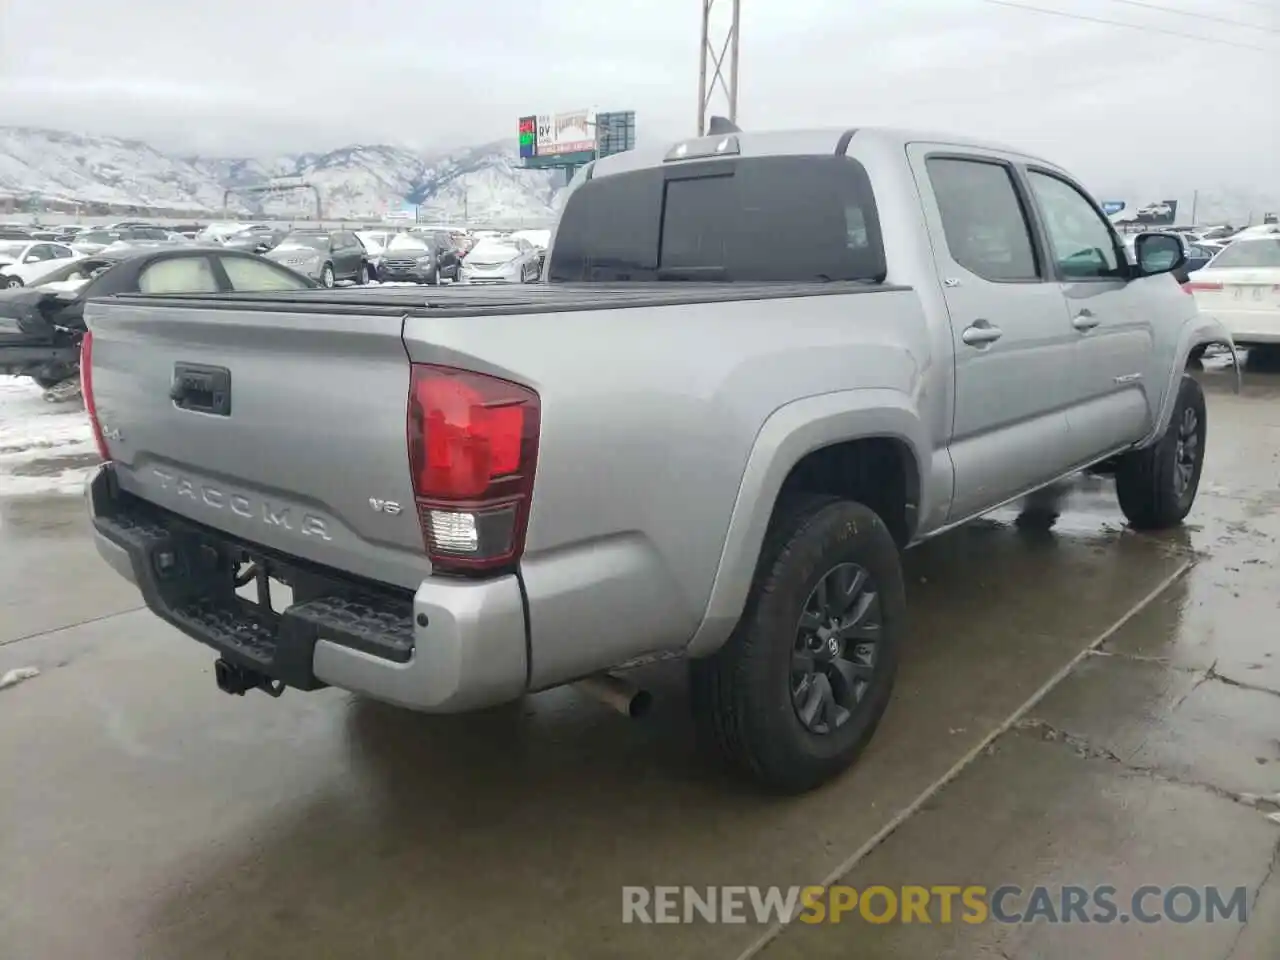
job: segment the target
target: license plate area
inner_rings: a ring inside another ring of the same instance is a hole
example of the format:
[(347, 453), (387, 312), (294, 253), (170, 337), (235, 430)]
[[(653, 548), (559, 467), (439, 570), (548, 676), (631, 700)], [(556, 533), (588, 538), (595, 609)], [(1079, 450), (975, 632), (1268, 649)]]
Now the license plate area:
[(1264, 284), (1231, 284), (1226, 287), (1225, 292), (1227, 298), (1233, 305), (1247, 309), (1255, 308), (1266, 309), (1280, 309), (1280, 285)]

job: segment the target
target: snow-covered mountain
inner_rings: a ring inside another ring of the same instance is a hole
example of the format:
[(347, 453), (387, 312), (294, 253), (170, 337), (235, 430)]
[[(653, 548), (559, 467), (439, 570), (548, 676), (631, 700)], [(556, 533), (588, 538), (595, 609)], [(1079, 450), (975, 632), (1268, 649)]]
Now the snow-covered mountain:
[(234, 191), (281, 177), (297, 177), (319, 188), (324, 219), (371, 219), (417, 204), (429, 218), (514, 219), (542, 220), (553, 216), (553, 204), (564, 174), (520, 168), (513, 139), (442, 154), (422, 155), (400, 147), (381, 145), (351, 145), (325, 153), (258, 158), (180, 157), (166, 154), (138, 141), (21, 127), (0, 127), (0, 209), (80, 207), (83, 213), (130, 212), (202, 216), (220, 213), (225, 205), (233, 213), (255, 212), (280, 217), (305, 215), (314, 211), (314, 195), (308, 190), (262, 196)]

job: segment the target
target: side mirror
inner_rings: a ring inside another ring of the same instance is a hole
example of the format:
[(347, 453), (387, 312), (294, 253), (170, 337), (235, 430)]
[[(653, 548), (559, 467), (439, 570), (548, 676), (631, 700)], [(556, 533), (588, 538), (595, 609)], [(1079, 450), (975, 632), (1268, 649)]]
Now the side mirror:
[(1179, 238), (1170, 234), (1144, 233), (1137, 237), (1134, 245), (1137, 276), (1147, 276), (1176, 271), (1185, 266), (1187, 258)]
[(40, 257), (33, 255), (29, 255), (23, 259), (23, 263), (26, 264), (40, 262)]

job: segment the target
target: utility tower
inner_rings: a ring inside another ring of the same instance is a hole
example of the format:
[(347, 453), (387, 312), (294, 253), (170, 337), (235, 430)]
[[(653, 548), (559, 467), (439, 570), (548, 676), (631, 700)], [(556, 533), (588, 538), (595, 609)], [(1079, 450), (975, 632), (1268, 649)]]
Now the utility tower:
[[(712, 27), (711, 16), (717, 0), (699, 0), (702, 6), (697, 135), (701, 136), (707, 133), (708, 107), (718, 84), (727, 100), (727, 118), (732, 123), (737, 124), (739, 41), (740, 0), (720, 0), (722, 9), (727, 2), (731, 7), (730, 23), (727, 32), (722, 35)], [(728, 77), (725, 76), (726, 54), (728, 58)], [(713, 66), (709, 77), (708, 62)]]

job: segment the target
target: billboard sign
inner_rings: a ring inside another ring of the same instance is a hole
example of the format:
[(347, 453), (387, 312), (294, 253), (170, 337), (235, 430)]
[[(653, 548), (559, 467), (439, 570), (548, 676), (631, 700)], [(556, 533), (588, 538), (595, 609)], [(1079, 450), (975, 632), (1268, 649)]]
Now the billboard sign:
[(1103, 213), (1109, 217), (1114, 215), (1125, 209), (1126, 205), (1124, 201), (1102, 201), (1101, 206)]
[(535, 156), (543, 157), (596, 151), (597, 136), (595, 111), (590, 108), (552, 114), (537, 115)]
[(1176, 200), (1165, 200), (1159, 202), (1148, 204), (1136, 210), (1135, 223), (1151, 226), (1169, 226), (1175, 223), (1178, 204)]
[(519, 155), (521, 159), (526, 160), (536, 156), (538, 121), (538, 116), (526, 116), (519, 119)]
[(605, 157), (630, 150), (635, 148), (636, 130), (635, 111), (599, 112), (596, 117), (596, 130), (598, 137), (597, 152), (599, 157)]
[(384, 214), (383, 219), (390, 222), (415, 222), (417, 218), (417, 210), (415, 206), (407, 206), (394, 210), (390, 210)]

